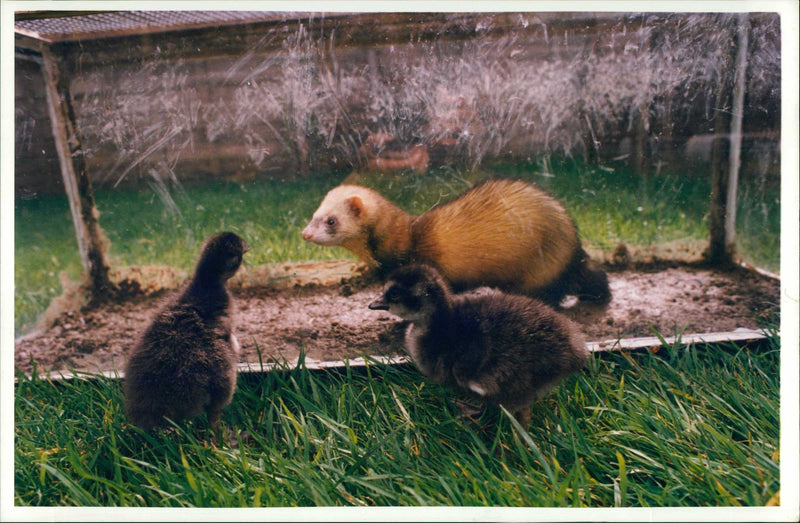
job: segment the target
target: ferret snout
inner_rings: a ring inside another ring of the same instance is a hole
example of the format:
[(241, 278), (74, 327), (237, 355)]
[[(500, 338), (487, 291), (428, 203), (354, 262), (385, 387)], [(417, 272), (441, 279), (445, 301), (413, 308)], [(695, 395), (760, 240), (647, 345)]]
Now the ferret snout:
[(384, 301), (382, 296), (372, 302), (368, 305), (369, 309), (374, 310), (389, 310), (389, 304)]
[(313, 222), (309, 222), (309, 224), (303, 229), (302, 233), (302, 237), (305, 241), (309, 241), (313, 238), (313, 234), (311, 230)]

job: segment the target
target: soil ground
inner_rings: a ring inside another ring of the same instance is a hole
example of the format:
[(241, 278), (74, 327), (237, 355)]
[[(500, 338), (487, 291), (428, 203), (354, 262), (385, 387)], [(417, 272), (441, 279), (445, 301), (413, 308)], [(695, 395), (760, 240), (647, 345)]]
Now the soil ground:
[[(229, 283), (237, 308), (235, 332), (242, 346), (242, 360), (258, 368), (259, 362), (292, 362), (305, 350), (306, 360), (331, 361), (370, 355), (401, 355), (403, 326), (398, 319), (385, 312), (369, 310), (367, 306), (380, 293), (381, 285), (369, 276), (363, 276), (353, 262), (330, 262), (321, 264), (287, 265), (279, 268), (245, 269)], [(605, 308), (578, 303), (562, 311), (580, 324), (588, 342), (659, 334), (726, 332), (742, 327), (756, 329), (767, 323), (778, 324), (780, 296), (779, 282), (741, 268), (725, 271), (711, 270), (697, 265), (674, 263), (655, 263), (621, 271), (609, 271), (609, 278), (613, 299)], [(122, 371), (127, 353), (165, 298), (169, 290), (134, 285), (138, 291), (128, 298), (91, 309), (64, 307), (48, 314), (47, 325), (15, 341), (15, 366), (29, 375), (35, 366), (38, 373), (65, 371)]]

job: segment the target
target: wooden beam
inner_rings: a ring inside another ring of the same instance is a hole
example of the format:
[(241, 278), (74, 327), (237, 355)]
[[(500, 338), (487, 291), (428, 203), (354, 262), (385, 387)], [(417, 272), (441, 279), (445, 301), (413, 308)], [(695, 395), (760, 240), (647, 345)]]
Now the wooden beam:
[[(686, 347), (692, 345), (703, 345), (721, 343), (729, 343), (744, 347), (760, 343), (767, 338), (766, 332), (745, 328), (740, 328), (730, 332), (688, 334), (678, 337), (666, 337), (662, 340), (657, 337), (648, 337), (586, 342), (586, 349), (595, 354), (646, 350), (652, 353), (658, 353), (665, 345)], [(399, 355), (393, 356), (369, 355), (365, 357), (326, 361), (304, 358), (304, 366), (310, 370), (339, 370), (347, 368), (357, 368), (373, 365), (396, 366), (414, 364), (409, 358)], [(81, 379), (89, 380), (101, 377), (112, 379), (124, 379), (123, 369), (110, 369), (102, 372), (66, 371), (56, 371), (38, 375), (50, 381), (61, 381)], [(237, 372), (242, 374), (261, 375), (278, 370), (295, 367), (299, 364), (297, 359), (289, 362), (270, 363), (246, 362), (237, 364)]]
[(737, 45), (731, 46), (731, 52), (725, 59), (721, 72), (716, 101), (716, 113), (714, 123), (714, 131), (716, 135), (712, 151), (711, 196), (711, 204), (709, 222), (709, 247), (704, 256), (710, 263), (723, 266), (733, 265), (736, 251), (735, 238), (735, 223), (742, 136), (742, 124), (746, 83), (748, 35), (748, 16), (744, 14), (737, 17), (734, 28), (729, 32)]
[(733, 94), (730, 139), (729, 164), (729, 177), (726, 204), (727, 210), (725, 226), (725, 238), (726, 250), (731, 253), (735, 252), (735, 246), (736, 232), (735, 225), (737, 206), (738, 183), (740, 170), (744, 104), (746, 80), (748, 37), (748, 30), (749, 20), (746, 12), (737, 17), (737, 47), (733, 85)]
[(15, 49), (17, 48), (28, 51), (32, 51), (36, 53), (41, 54), (43, 48), (47, 45), (43, 40), (33, 37), (18, 29), (15, 29), (14, 41)]
[(37, 64), (41, 67), (43, 64), (41, 54), (29, 52), (23, 49), (15, 48), (15, 60), (20, 60), (29, 61)]
[[(709, 221), (709, 244), (707, 249), (704, 253), (704, 258), (713, 265), (721, 266), (730, 265), (732, 261), (731, 253), (727, 252), (727, 244), (725, 236), (725, 227), (727, 208), (727, 196), (729, 179), (726, 159), (729, 155), (729, 141), (727, 135), (719, 132), (729, 121), (726, 110), (717, 109), (714, 126), (716, 133), (712, 147), (711, 178), (710, 208)], [(724, 88), (720, 85), (719, 90)]]
[(77, 238), (79, 251), (84, 270), (89, 282), (91, 295), (90, 302), (99, 302), (113, 294), (114, 285), (110, 282), (108, 274), (109, 269), (104, 257), (106, 238), (99, 225), (93, 194), (75, 118), (74, 110), (67, 80), (61, 75), (59, 61), (48, 47), (43, 47), (42, 54), (44, 83), (55, 144)]
[[(207, 27), (173, 29), (146, 28), (132, 29), (129, 34), (118, 34), (113, 37), (96, 33), (62, 35), (54, 34), (47, 35), (68, 63), (79, 62), (83, 68), (102, 67), (108, 64), (139, 63), (143, 57), (158, 55), (162, 60), (183, 59), (207, 59), (211, 57), (232, 56), (239, 57), (257, 47), (260, 53), (280, 49), (288, 35), (294, 34), (299, 23), (306, 25), (313, 37), (330, 41), (333, 48), (349, 48), (375, 46), (402, 45), (422, 41), (458, 41), (481, 35), (502, 35), (512, 28), (516, 31), (523, 31), (519, 25), (519, 13), (504, 12), (494, 13), (441, 13), (425, 12), (393, 13), (358, 13), (334, 12), (302, 16), (298, 13), (287, 13), (285, 19), (267, 20), (221, 25), (217, 23)], [(587, 17), (579, 13), (536, 13), (535, 18), (542, 20), (536, 24), (530, 23), (524, 31), (536, 33), (544, 23), (553, 34), (570, 34), (571, 46), (582, 47), (584, 41), (609, 32), (619, 19), (608, 15)], [(485, 29), (475, 30), (476, 20), (483, 16), (491, 16), (491, 22)], [(617, 36), (615, 45), (624, 44), (625, 39)]]
[[(722, 57), (715, 99), (715, 113), (713, 126), (715, 135), (712, 147), (709, 228), (709, 245), (703, 256), (709, 263), (719, 266), (730, 266), (733, 262), (733, 253), (729, 251), (725, 228), (728, 213), (727, 198), (730, 179), (730, 151), (731, 107), (733, 83), (732, 79), (733, 65), (735, 58), (735, 47), (731, 45), (731, 51)], [(731, 27), (730, 33), (733, 38), (734, 33)]]

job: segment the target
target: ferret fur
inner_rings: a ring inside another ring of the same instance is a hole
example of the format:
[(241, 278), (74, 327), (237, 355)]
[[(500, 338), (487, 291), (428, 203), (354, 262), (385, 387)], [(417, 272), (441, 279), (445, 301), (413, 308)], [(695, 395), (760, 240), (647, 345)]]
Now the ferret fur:
[(447, 283), (434, 268), (422, 265), (410, 265), (396, 270), (386, 282), (382, 296), (370, 304), (370, 309), (386, 310), (411, 322), (405, 334), (405, 345), (410, 356), (422, 373), (437, 383), (460, 388), (489, 403), (501, 405), (514, 414), (524, 427), (529, 421), (531, 403), (545, 395), (565, 377), (584, 368), (589, 357), (582, 335), (574, 323), (543, 303), (526, 296), (506, 294), (496, 289), (482, 288), (461, 294), (453, 294)]
[(536, 297), (557, 306), (566, 294), (574, 294), (583, 300), (604, 303), (611, 300), (607, 277), (603, 270), (595, 266), (581, 246), (574, 221), (558, 201), (532, 185), (521, 181), (503, 180), (486, 180), (454, 199), (416, 217), (402, 210), (371, 189), (359, 186), (342, 185), (330, 190), (303, 231), (303, 239), (322, 245), (344, 247), (372, 266), (378, 266), (385, 275), (396, 267), (410, 263), (425, 263), (437, 267), (456, 290), (461, 290), (482, 286), (491, 286)]
[(125, 368), (124, 385), (125, 405), (129, 421), (145, 429), (166, 426), (168, 418), (175, 422), (195, 417), (205, 410), (212, 428), (217, 428), (222, 409), (230, 403), (235, 387), (239, 345), (232, 331), (233, 302), (224, 284), (237, 271), (248, 248), (244, 241), (233, 233), (217, 233), (205, 242), (193, 276), (182, 289), (174, 294), (157, 314), (133, 349)]

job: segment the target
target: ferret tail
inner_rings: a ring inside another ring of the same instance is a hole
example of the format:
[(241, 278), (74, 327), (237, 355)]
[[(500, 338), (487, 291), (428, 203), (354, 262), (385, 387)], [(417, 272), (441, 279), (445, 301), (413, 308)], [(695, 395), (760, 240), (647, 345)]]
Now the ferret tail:
[(566, 295), (574, 295), (581, 301), (599, 304), (604, 304), (610, 302), (611, 294), (606, 273), (600, 266), (591, 260), (583, 248), (578, 246), (574, 252), (571, 260), (561, 275), (556, 281), (534, 293), (535, 297), (554, 307), (558, 307)]
[(611, 299), (611, 294), (607, 274), (597, 263), (590, 259), (588, 255), (582, 247), (578, 247), (573, 263), (573, 270), (572, 274), (575, 293), (581, 301), (603, 304), (608, 303)]

